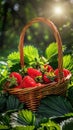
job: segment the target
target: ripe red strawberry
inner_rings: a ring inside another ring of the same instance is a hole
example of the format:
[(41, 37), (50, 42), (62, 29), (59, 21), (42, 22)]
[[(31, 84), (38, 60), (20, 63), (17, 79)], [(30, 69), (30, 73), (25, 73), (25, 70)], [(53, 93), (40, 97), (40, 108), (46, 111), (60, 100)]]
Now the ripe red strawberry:
[(15, 88), (13, 87), (18, 86), (17, 81), (15, 77), (9, 77), (6, 82), (5, 85), (7, 88)]
[(42, 73), (38, 70), (33, 68), (28, 68), (27, 71), (28, 75), (32, 77), (33, 79), (37, 79), (35, 78), (39, 77), (41, 78), (42, 77)]
[(46, 65), (45, 63), (44, 68), (47, 72), (54, 71), (52, 67), (53, 66), (51, 66), (47, 64)]
[(43, 76), (43, 80), (45, 83), (49, 83), (53, 81), (54, 81), (55, 76), (53, 71), (48, 71), (50, 72), (45, 72)]
[(13, 72), (10, 74), (10, 78), (14, 77), (16, 79), (17, 85), (20, 85), (22, 81), (22, 77), (19, 73), (15, 72)]
[(35, 81), (32, 77), (28, 76), (25, 76), (22, 81), (21, 86), (23, 88), (35, 87), (36, 86), (36, 82)]
[(43, 76), (44, 83), (45, 82), (46, 83), (50, 83), (51, 81), (45, 73)]
[(68, 70), (64, 68), (63, 71), (64, 77), (66, 77), (70, 74), (72, 73)]
[[(71, 72), (67, 69), (63, 68), (63, 75), (65, 79), (68, 75), (71, 75)], [(59, 73), (58, 67), (54, 72), (54, 73), (56, 76), (56, 77), (55, 81), (58, 81), (58, 77)]]

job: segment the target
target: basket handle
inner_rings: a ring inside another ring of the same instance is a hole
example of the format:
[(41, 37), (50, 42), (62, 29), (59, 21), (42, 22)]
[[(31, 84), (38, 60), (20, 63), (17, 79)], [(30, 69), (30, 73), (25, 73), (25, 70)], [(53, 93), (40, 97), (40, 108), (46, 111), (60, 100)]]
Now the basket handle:
[(62, 80), (63, 76), (63, 58), (62, 47), (62, 43), (60, 35), (56, 27), (53, 22), (48, 19), (40, 17), (36, 18), (35, 18), (26, 25), (23, 29), (20, 36), (19, 46), (20, 56), (20, 62), (22, 69), (24, 66), (24, 57), (23, 48), (25, 33), (26, 31), (33, 23), (40, 22), (40, 21), (43, 22), (49, 26), (52, 30), (54, 34), (54, 36), (58, 45), (58, 62), (59, 76), (58, 77), (60, 82)]

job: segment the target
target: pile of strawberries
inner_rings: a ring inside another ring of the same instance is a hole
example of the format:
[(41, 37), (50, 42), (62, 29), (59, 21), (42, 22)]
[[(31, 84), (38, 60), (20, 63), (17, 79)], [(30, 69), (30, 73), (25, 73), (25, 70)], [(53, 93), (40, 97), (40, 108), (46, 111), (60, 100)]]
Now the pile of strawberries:
[[(46, 63), (43, 67), (43, 72), (40, 68), (39, 70), (34, 68), (27, 68), (27, 72), (25, 76), (21, 77), (23, 76), (19, 73), (18, 72), (14, 72), (10, 73), (8, 81), (6, 82), (6, 86), (10, 88), (18, 88), (16, 89), (21, 88), (25, 88), (34, 87), (38, 86), (38, 87), (42, 85), (43, 84), (47, 84), (53, 82), (53, 81), (58, 82), (58, 75), (59, 73), (58, 68), (55, 70), (52, 68), (53, 67), (47, 64)], [(70, 74), (71, 74), (69, 70), (65, 69), (63, 69), (63, 76), (66, 77)]]

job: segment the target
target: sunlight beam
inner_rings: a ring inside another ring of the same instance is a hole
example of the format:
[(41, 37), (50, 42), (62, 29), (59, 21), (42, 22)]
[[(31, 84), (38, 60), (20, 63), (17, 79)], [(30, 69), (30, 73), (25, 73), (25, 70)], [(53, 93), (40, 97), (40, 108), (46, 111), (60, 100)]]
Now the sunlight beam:
[(58, 15), (62, 14), (63, 13), (63, 9), (60, 7), (55, 7), (54, 9), (54, 13)]

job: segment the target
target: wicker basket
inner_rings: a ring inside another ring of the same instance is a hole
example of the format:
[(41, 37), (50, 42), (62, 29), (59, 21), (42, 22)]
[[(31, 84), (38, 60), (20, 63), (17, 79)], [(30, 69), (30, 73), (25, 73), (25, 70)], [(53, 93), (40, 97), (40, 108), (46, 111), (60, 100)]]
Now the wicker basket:
[(37, 108), (39, 104), (41, 99), (48, 95), (54, 94), (57, 95), (65, 95), (66, 93), (68, 83), (71, 76), (72, 75), (66, 76), (68, 77), (63, 80), (63, 60), (62, 47), (62, 43), (60, 35), (56, 27), (52, 22), (52, 21), (49, 20), (44, 18), (38, 17), (40, 18), (36, 18), (29, 22), (23, 29), (20, 36), (19, 48), (20, 54), (20, 61), (22, 69), (24, 66), (24, 61), (23, 46), (25, 33), (26, 31), (33, 23), (38, 22), (43, 22), (49, 26), (52, 30), (54, 34), (56, 41), (58, 45), (58, 63), (59, 75), (58, 79), (59, 78), (58, 82), (54, 82), (47, 84), (37, 87), (36, 85), (36, 87), (28, 88), (21, 89), (17, 89), (11, 88), (13, 89), (7, 89), (7, 90), (9, 93), (17, 96), (21, 102), (24, 102), (27, 106), (28, 109), (35, 111)]

